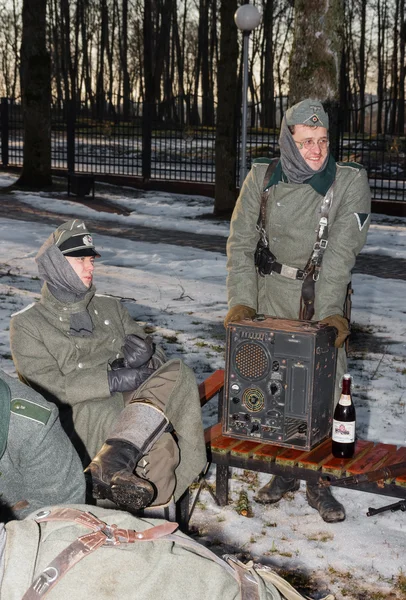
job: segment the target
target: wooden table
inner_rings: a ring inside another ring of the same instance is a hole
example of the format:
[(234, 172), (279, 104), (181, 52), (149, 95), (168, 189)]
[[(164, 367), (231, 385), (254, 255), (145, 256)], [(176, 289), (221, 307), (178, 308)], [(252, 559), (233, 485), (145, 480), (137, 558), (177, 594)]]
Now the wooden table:
[[(331, 437), (310, 451), (291, 449), (257, 441), (245, 441), (221, 434), (221, 421), (205, 431), (208, 456), (208, 460), (216, 465), (216, 497), (221, 505), (226, 505), (228, 501), (228, 489), (230, 469), (234, 467), (272, 474), (293, 477), (316, 483), (323, 476), (328, 476), (331, 480), (366, 473), (387, 466), (406, 461), (406, 447), (357, 439), (355, 453), (351, 459), (337, 459), (332, 456), (331, 447)], [(355, 489), (398, 498), (406, 499), (406, 472), (404, 476), (382, 482), (371, 482), (344, 486), (350, 489)], [(221, 394), (224, 381), (224, 371), (218, 370), (200, 386), (201, 401), (202, 406), (217, 393)]]
[[(317, 483), (321, 477), (327, 476), (332, 480), (361, 474), (406, 461), (406, 447), (357, 439), (355, 453), (351, 459), (337, 459), (332, 456), (331, 448), (332, 444), (331, 437), (310, 451), (298, 450), (255, 441), (244, 441), (222, 434), (221, 414), (222, 406), (222, 395), (224, 383), (224, 370), (218, 370), (206, 379), (199, 387), (200, 398), (202, 407), (217, 394), (219, 394), (219, 422), (205, 430), (208, 462), (216, 465), (216, 484), (215, 497), (219, 505), (224, 506), (228, 504), (229, 482), (232, 467), (277, 475), (283, 475)], [(405, 475), (385, 481), (348, 485), (339, 485), (334, 487), (343, 487), (402, 499), (406, 499), (406, 472)], [(188, 490), (177, 504), (177, 519), (183, 531), (187, 532), (188, 524), (196, 502), (190, 508), (190, 494)]]

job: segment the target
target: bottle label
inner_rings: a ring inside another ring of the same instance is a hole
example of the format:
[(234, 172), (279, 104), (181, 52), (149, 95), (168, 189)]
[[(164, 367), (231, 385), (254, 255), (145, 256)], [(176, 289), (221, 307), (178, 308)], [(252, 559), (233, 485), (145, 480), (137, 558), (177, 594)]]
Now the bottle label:
[(349, 422), (345, 422), (334, 420), (333, 419), (332, 437), (333, 441), (341, 443), (353, 443), (355, 439), (355, 421)]
[(339, 401), (339, 404), (345, 406), (350, 406), (351, 404), (351, 396), (349, 395), (341, 394)]

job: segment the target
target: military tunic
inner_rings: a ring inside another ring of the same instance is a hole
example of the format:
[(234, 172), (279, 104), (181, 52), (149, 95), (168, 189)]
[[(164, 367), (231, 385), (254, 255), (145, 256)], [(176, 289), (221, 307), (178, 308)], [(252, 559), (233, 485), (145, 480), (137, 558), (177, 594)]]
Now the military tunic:
[[(74, 304), (65, 304), (57, 300), (44, 284), (41, 301), (12, 316), (10, 327), (11, 350), (18, 374), (26, 382), (59, 406), (62, 423), (82, 459), (82, 464), (86, 467), (102, 446), (125, 404), (125, 400), (122, 393), (110, 394), (107, 372), (108, 364), (116, 358), (121, 358), (125, 335), (132, 334), (145, 338), (145, 333), (116, 298), (95, 294), (94, 287), (88, 292), (83, 300)], [(177, 378), (170, 386), (170, 405), (164, 409), (180, 437), (181, 461), (176, 471), (178, 484), (176, 489), (175, 498), (179, 497), (187, 487), (205, 466), (206, 458), (198, 390), (193, 372), (181, 362)], [(70, 313), (82, 311), (86, 308), (91, 316), (93, 323), (92, 335), (85, 337), (70, 336)], [(163, 350), (156, 348), (155, 355), (165, 361)], [(155, 373), (138, 389), (143, 390), (154, 377)], [(132, 397), (140, 397), (138, 391)]]
[[(46, 504), (63, 502), (82, 503), (85, 498), (85, 482), (81, 463), (76, 452), (60, 424), (57, 407), (44, 400), (40, 395), (17, 380), (0, 371), (0, 378), (6, 385), (0, 397), (1, 405), (2, 431), (5, 435), (0, 446), (0, 500), (12, 510), (12, 516), (19, 519)], [(3, 424), (9, 418), (8, 431), (4, 431)], [(10, 391), (6, 398), (6, 389)]]
[[(315, 286), (315, 321), (336, 314), (342, 315), (347, 287), (356, 258), (366, 241), (371, 205), (370, 191), (366, 173), (359, 165), (338, 163), (330, 156), (326, 169), (319, 175), (313, 176), (311, 183), (295, 184), (287, 183), (279, 162), (268, 185), (269, 189), (266, 216), (266, 230), (270, 249), (279, 263), (300, 269), (304, 268), (312, 252), (317, 235), (323, 198), (334, 181), (333, 199), (328, 218), (328, 244), (324, 254), (320, 276)], [(239, 304), (249, 306), (259, 313), (290, 319), (298, 319), (299, 315), (302, 281), (287, 278), (274, 272), (264, 277), (258, 276), (254, 263), (254, 253), (259, 237), (256, 227), (259, 214), (264, 178), (268, 164), (258, 162), (254, 164), (244, 183), (231, 220), (229, 238), (227, 244), (228, 268), (227, 287), (229, 308)], [(345, 369), (345, 352), (340, 349), (337, 384)], [(336, 387), (336, 397), (340, 390)]]

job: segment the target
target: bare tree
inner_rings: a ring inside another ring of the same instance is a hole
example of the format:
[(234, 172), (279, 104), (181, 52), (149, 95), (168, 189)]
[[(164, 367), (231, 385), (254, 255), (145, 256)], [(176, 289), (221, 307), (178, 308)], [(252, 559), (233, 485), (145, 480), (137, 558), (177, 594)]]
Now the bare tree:
[(50, 76), (50, 57), (46, 47), (46, 0), (24, 0), (22, 15), (23, 26), (22, 31), (21, 56), (21, 88), (24, 132), (23, 165), (22, 171), (17, 182), (19, 186), (34, 188), (42, 188), (52, 184), (51, 173), (51, 131), (50, 108), (51, 95)]
[(263, 127), (271, 128), (275, 127), (275, 97), (274, 74), (274, 24), (275, 0), (265, 0), (263, 4), (263, 18), (262, 20), (263, 26), (261, 71), (261, 123)]
[(3, 78), (3, 82), (0, 81), (1, 91), (1, 95), (14, 99), (19, 89), (19, 75), (21, 32), (21, 13), (17, 4), (16, 0), (9, 2), (2, 2), (0, 5), (0, 22), (2, 26), (0, 26), (0, 57), (1, 71)]
[(405, 3), (400, 1), (400, 14), (399, 18), (400, 28), (400, 36), (399, 59), (400, 66), (399, 79), (399, 88), (398, 111), (397, 132), (400, 136), (405, 134), (405, 114), (406, 108), (405, 104), (406, 66), (406, 57), (405, 53), (406, 39), (406, 26)]
[(215, 194), (214, 215), (232, 214), (236, 199), (236, 104), (234, 100), (237, 96), (237, 66), (238, 54), (237, 29), (233, 20), (233, 16), (237, 8), (237, 0), (221, 0), (220, 13), (221, 32), (220, 37), (220, 55), (217, 78), (218, 96), (215, 153), (216, 174), (215, 179)]
[(342, 0), (295, 0), (295, 9), (294, 38), (290, 61), (289, 84), (289, 101), (293, 104), (307, 97), (319, 98), (325, 103), (330, 119), (330, 133), (331, 143), (334, 153), (338, 140), (338, 131), (339, 69), (342, 47), (342, 28), (344, 18)]

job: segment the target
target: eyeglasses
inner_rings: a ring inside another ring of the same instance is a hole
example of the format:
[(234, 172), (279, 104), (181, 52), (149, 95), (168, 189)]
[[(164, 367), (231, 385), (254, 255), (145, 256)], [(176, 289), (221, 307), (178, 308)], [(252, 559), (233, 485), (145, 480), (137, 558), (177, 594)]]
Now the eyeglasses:
[(300, 141), (293, 140), (297, 145), (300, 150), (304, 148), (307, 150), (312, 149), (316, 144), (320, 147), (319, 148), (324, 150), (325, 149), (329, 146), (329, 142), (328, 138), (321, 138), (317, 140), (315, 140), (311, 138), (298, 142)]

